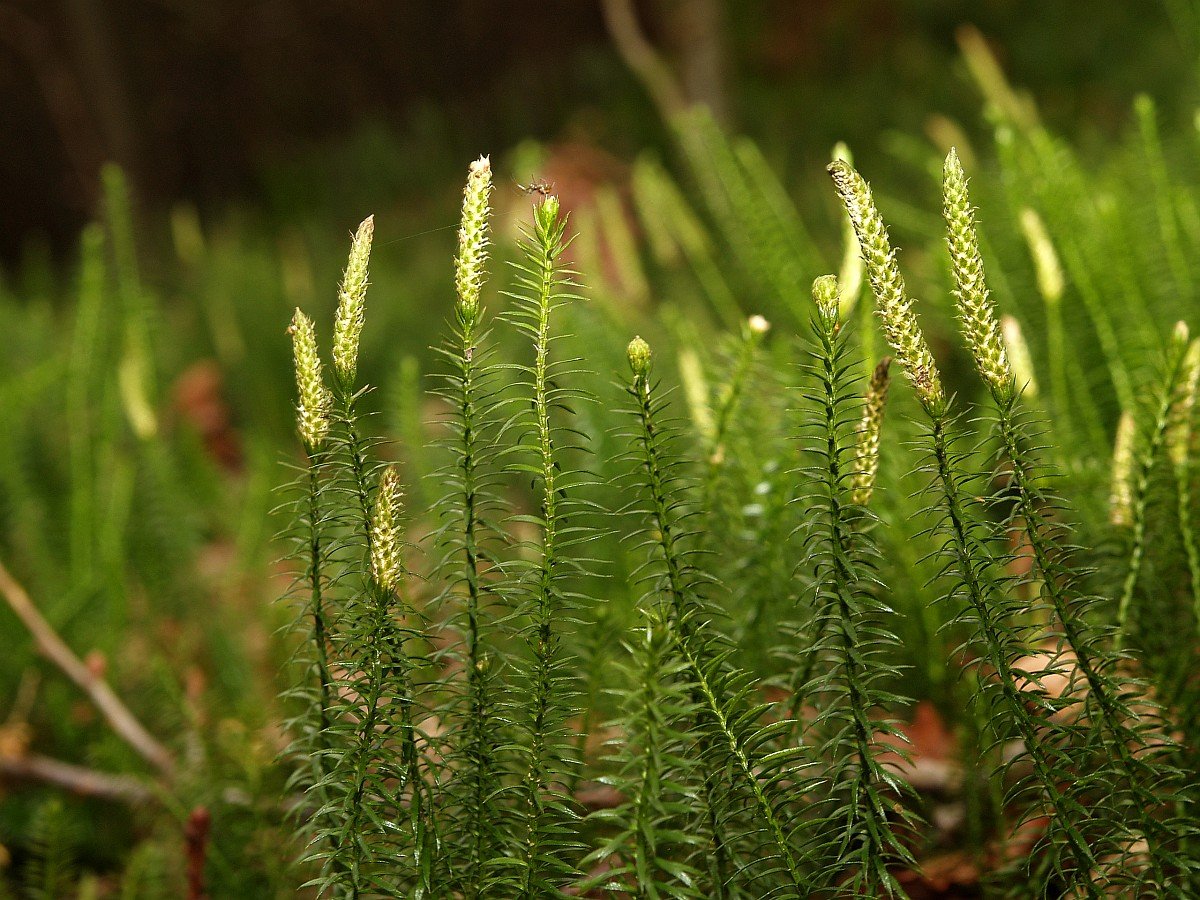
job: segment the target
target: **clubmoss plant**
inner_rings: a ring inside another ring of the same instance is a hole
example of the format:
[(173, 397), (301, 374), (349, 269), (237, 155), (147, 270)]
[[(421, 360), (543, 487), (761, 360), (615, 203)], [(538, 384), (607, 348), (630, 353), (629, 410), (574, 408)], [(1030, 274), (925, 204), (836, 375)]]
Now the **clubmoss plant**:
[(372, 215), (362, 222), (355, 233), (339, 292), (334, 327), (332, 356), (335, 377), (337, 421), (340, 427), (338, 442), (349, 463), (348, 472), (359, 507), (359, 534), (369, 551), (371, 537), (368, 525), (371, 513), (369, 474), (367, 466), (368, 449), (361, 436), (356, 407), (359, 394), (356, 382), (360, 336), (364, 324), (369, 262), (374, 232), (374, 220)]
[(1200, 339), (1194, 339), (1189, 346), (1184, 362), (1172, 414), (1172, 422), (1166, 440), (1168, 453), (1176, 481), (1177, 512), (1180, 534), (1187, 560), (1194, 618), (1200, 628), (1200, 555), (1192, 519), (1192, 497), (1191, 482), (1193, 465), (1192, 448), (1195, 433), (1194, 420), (1197, 392), (1200, 387)]
[(582, 573), (577, 556), (592, 535), (580, 522), (581, 510), (577, 496), (582, 480), (567, 457), (578, 437), (559, 418), (570, 416), (572, 404), (589, 402), (587, 396), (569, 386), (577, 360), (555, 358), (556, 335), (551, 329), (560, 307), (579, 299), (562, 260), (567, 222), (556, 196), (550, 195), (534, 206), (533, 227), (522, 243), (523, 261), (516, 264), (517, 289), (510, 294), (518, 304), (508, 317), (532, 342), (533, 365), (522, 368), (533, 411), (520, 444), (524, 458), (513, 464), (535, 477), (539, 513), (524, 520), (539, 532), (530, 554), (536, 561), (525, 574), (522, 592), (529, 622), (525, 629), (528, 658), (519, 705), (512, 715), (522, 733), (518, 841), (513, 853), (515, 880), (512, 896), (530, 898), (552, 895), (576, 878), (573, 862), (582, 849), (572, 837), (578, 817), (577, 805), (560, 787), (573, 781), (575, 735), (566, 722), (578, 712), (569, 698), (575, 693), (562, 647), (562, 625), (578, 598), (566, 586)]
[[(312, 817), (316, 837), (308, 859), (321, 865), (313, 882), (323, 894), (344, 892), (351, 897), (390, 892), (410, 881), (427, 891), (432, 888), (438, 849), (416, 731), (409, 641), (413, 635), (398, 596), (406, 576), (400, 532), (400, 483), (394, 467), (383, 469), (373, 490), (368, 446), (360, 439), (355, 409), (358, 341), (363, 323), (372, 220), (365, 221), (356, 235), (340, 294), (333, 347), (338, 388), (336, 404), (323, 382), (313, 323), (297, 309), (292, 328), (298, 395), (297, 424), (308, 455), (309, 590), (318, 683), (314, 698), (316, 726), (311, 742), (314, 778), (310, 789), (319, 805)], [(323, 508), (329, 488), (357, 499), (355, 512), (331, 516)], [(326, 454), (334, 411), (337, 415), (336, 454)], [(328, 488), (320, 474), (323, 467), (334, 468)], [(389, 865), (402, 852), (404, 865)]]
[[(102, 324), (106, 298), (104, 253), (105, 239), (103, 229), (94, 224), (85, 229), (81, 237), (78, 311), (72, 331), (66, 392), (67, 416), (74, 423), (87, 423), (89, 411), (99, 400), (94, 384), (97, 358), (103, 342)], [(94, 439), (89, 428), (78, 426), (70, 429), (68, 449), (71, 469), (70, 559), (74, 577), (83, 581), (93, 579), (97, 565), (95, 539), (99, 519), (95, 507), (95, 479), (91, 457), (94, 452)]]
[[(1128, 700), (1143, 688), (1119, 673), (1120, 656), (1112, 651), (1111, 634), (1092, 625), (1100, 598), (1080, 595), (1067, 549), (1063, 545), (1062, 502), (1046, 489), (1047, 477), (1033, 447), (1030, 429), (1020, 408), (1023, 381), (1010, 370), (1007, 359), (997, 354), (998, 319), (985, 282), (965, 176), (955, 153), (951, 150), (944, 169), (944, 209), (957, 310), (964, 338), (993, 401), (1000, 446), (996, 478), (1008, 474), (1016, 499), (1008, 525), (1011, 544), (1023, 539), (1032, 551), (1032, 589), (1050, 606), (1051, 624), (1042, 642), (1050, 645), (1057, 666), (1069, 666), (1068, 683), (1055, 707), (1055, 716), (1087, 723), (1110, 768), (1092, 775), (1106, 802), (1112, 805), (1113, 822), (1131, 821), (1122, 849), (1147, 847), (1104, 864), (1106, 880), (1119, 883), (1123, 877), (1135, 891), (1147, 883), (1166, 889), (1168, 870), (1178, 879), (1178, 862), (1163, 844), (1179, 840), (1162, 821), (1166, 812), (1146, 784), (1178, 784), (1178, 772), (1165, 763), (1170, 740), (1158, 730), (1147, 706), (1137, 711)], [(1150, 876), (1144, 883), (1137, 872), (1144, 867)], [(994, 499), (998, 507), (1004, 503), (1004, 491)]]
[[(677, 444), (679, 435), (661, 429), (656, 415), (663, 412), (663, 403), (654, 404), (650, 383), (652, 352), (649, 344), (638, 335), (627, 344), (626, 357), (633, 377), (627, 391), (634, 404), (634, 414), (637, 425), (632, 437), (637, 446), (636, 457), (638, 466), (644, 468), (649, 487), (649, 509), (639, 510), (654, 522), (658, 547), (664, 547), (661, 566), (654, 569), (651, 577), (661, 580), (665, 576), (668, 592), (664, 597), (652, 596), (651, 607), (657, 607), (676, 647), (681, 641), (681, 622), (687, 620), (687, 605), (695, 593), (683, 589), (683, 579), (702, 577), (702, 570), (688, 564), (689, 558), (677, 545), (686, 535), (676, 534), (679, 526), (666, 518), (680, 509), (665, 497), (669, 488), (678, 485), (682, 476), (677, 470), (663, 471), (662, 457), (672, 458), (677, 453), (673, 446), (664, 451), (664, 443)], [(689, 703), (693, 710), (691, 728), (696, 729), (695, 746), (701, 758), (700, 814), (697, 824), (702, 830), (703, 842), (697, 845), (697, 868), (706, 873), (708, 890), (716, 897), (725, 897), (734, 866), (723, 806), (726, 792), (722, 767), (714, 768), (708, 764), (716, 750), (716, 742), (701, 724), (701, 698), (692, 680), (692, 663), (681, 654), (682, 666), (688, 677)]]
[[(567, 218), (556, 196), (539, 193), (494, 320), (485, 297), (492, 169), (483, 157), (468, 172), (454, 273), (457, 295), (436, 396), (442, 465), (419, 492), (429, 512), (403, 510), (400, 468), (374, 462), (357, 362), (368, 276), (370, 224), (359, 230), (341, 286), (330, 389), (325, 387), (314, 324), (299, 310), (293, 320), (298, 429), (305, 454), (297, 519), (303, 674), (291, 695), (307, 876), (322, 896), (724, 898), (902, 896), (919, 893), (925, 844), (947, 835), (915, 813), (918, 789), (966, 807), (965, 831), (982, 861), (1020, 851), (986, 877), (1010, 896), (1189, 896), (1194, 892), (1193, 755), (1186, 740), (1196, 702), (1183, 651), (1151, 657), (1152, 628), (1192, 620), (1200, 568), (1192, 539), (1192, 430), (1200, 346), (1177, 330), (1148, 410), (1132, 410), (1117, 467), (1119, 529), (1097, 550), (1074, 543), (1100, 529), (1085, 515), (1078, 530), (1056, 484), (1095, 484), (1101, 472), (1056, 447), (1064, 477), (1047, 465), (1029, 358), (1061, 338), (1066, 374), (1083, 367), (1076, 328), (1024, 340), (996, 308), (1018, 302), (1009, 273), (988, 267), (960, 159), (945, 159), (943, 208), (955, 314), (978, 377), (941, 374), (868, 186), (844, 159), (831, 165), (887, 341), (913, 389), (889, 400), (889, 358), (859, 376), (870, 338), (845, 320), (846, 293), (832, 275), (815, 279), (811, 306), (789, 287), (804, 265), (775, 260), (766, 279), (783, 308), (809, 316), (811, 341), (798, 346), (754, 316), (714, 343), (692, 306), (666, 317), (686, 399), (675, 398), (645, 339), (626, 346), (627, 377), (606, 395), (588, 362), (612, 369), (632, 311), (582, 302), (568, 258)], [(699, 128), (690, 151), (717, 160), (710, 187), (743, 186), (748, 197), (724, 197), (723, 216), (752, 226), (779, 253), (788, 228), (756, 154)], [(904, 757), (904, 693), (926, 684), (956, 730), (964, 781), (921, 782)], [(405, 537), (431, 518), (427, 587)], [(977, 389), (983, 414), (963, 414), (950, 386)], [(1121, 592), (1111, 597), (1092, 566), (1121, 566)], [(400, 418), (406, 441), (423, 440), (411, 396)], [(1043, 272), (1043, 294), (1058, 304), (1067, 288)], [(914, 423), (883, 410), (895, 401), (919, 413)], [(397, 383), (410, 393), (417, 369), (406, 360)], [(925, 465), (905, 463), (913, 442)]]
[[(854, 467), (847, 472), (841, 460), (843, 434), (838, 430), (838, 475), (849, 480), (848, 502), (863, 508), (858, 515), (851, 515), (838, 528), (845, 538), (846, 553), (854, 546), (858, 530), (872, 520), (865, 513), (877, 480), (884, 410), (889, 387), (891, 358), (887, 356), (875, 366), (862, 403), (861, 415), (854, 437)], [(840, 303), (835, 316), (827, 296), (829, 284), (826, 278), (813, 283), (818, 312), (813, 329), (827, 327), (836, 343), (830, 346), (838, 350), (837, 366), (828, 370), (823, 356), (809, 366), (816, 374), (819, 392), (814, 400), (820, 413), (802, 434), (803, 442), (828, 450), (829, 432), (826, 403), (831, 389), (837, 397), (838, 429), (843, 425), (846, 383), (854, 380), (849, 371), (840, 365), (846, 336), (842, 322)], [(822, 683), (814, 677), (820, 666), (832, 625), (839, 621), (837, 611), (830, 607), (818, 577), (806, 592), (817, 595), (812, 619), (801, 628), (804, 649), (792, 667), (789, 688), (791, 694), (790, 715), (801, 726), (801, 710)], [(830, 463), (825, 459), (820, 464), (802, 469), (797, 473), (799, 482), (819, 485), (817, 503), (824, 503)], [(803, 535), (805, 544), (826, 547), (806, 531)], [(824, 347), (824, 332), (816, 330), (814, 339), (820, 349)], [(874, 553), (874, 545), (869, 540), (862, 548), (868, 557)], [(803, 737), (802, 728), (796, 735), (797, 741)], [(785, 647), (781, 652), (790, 655)]]
[[(649, 508), (646, 512), (655, 530), (658, 587), (680, 659), (685, 663), (697, 712), (698, 751), (706, 771), (704, 793), (713, 844), (712, 890), (722, 897), (729, 876), (721, 870), (731, 863), (727, 816), (747, 815), (762, 846), (740, 862), (743, 876), (764, 878), (784, 895), (801, 896), (808, 892), (806, 877), (787, 822), (784, 799), (778, 790), (784, 777), (795, 777), (799, 751), (793, 748), (763, 753), (774, 736), (787, 729), (787, 722), (764, 726), (756, 724), (768, 707), (749, 703), (750, 684), (745, 674), (729, 667), (721, 635), (712, 628), (713, 611), (702, 595), (707, 578), (687, 544), (695, 540), (682, 514), (681, 476), (674, 471), (671, 430), (661, 424), (662, 407), (651, 380), (651, 349), (645, 340), (635, 336), (626, 349), (633, 378), (628, 389), (637, 423), (637, 441)], [(713, 772), (728, 772), (727, 796), (711, 777)]]
[(913, 792), (896, 771), (888, 771), (880, 760), (887, 750), (881, 740), (898, 739), (899, 732), (876, 713), (904, 700), (880, 689), (879, 681), (899, 675), (883, 661), (898, 641), (887, 624), (886, 608), (871, 596), (869, 572), (874, 551), (864, 507), (853, 498), (856, 491), (869, 498), (875, 471), (851, 471), (847, 459), (867, 441), (873, 441), (873, 456), (866, 464), (876, 466), (887, 367), (882, 363), (878, 380), (868, 392), (863, 433), (856, 442), (849, 428), (857, 401), (840, 316), (840, 294), (835, 276), (824, 276), (814, 281), (813, 364), (820, 387), (810, 425), (811, 444), (815, 449), (812, 476), (817, 488), (814, 505), (819, 523), (808, 537), (810, 564), (815, 570), (815, 601), (819, 631), (833, 635), (827, 644), (812, 651), (828, 655), (831, 664), (815, 689), (820, 709), (813, 726), (821, 737), (816, 758), (827, 761), (833, 796), (825, 823), (831, 858), (851, 868), (848, 878), (837, 863), (826, 870), (841, 876), (837, 896), (907, 896), (890, 869), (915, 863), (899, 832), (908, 820), (896, 799), (908, 799)]
[(1118, 421), (1113, 445), (1108, 508), (1110, 524), (1119, 527), (1126, 527), (1131, 524), (1133, 516), (1133, 484), (1137, 422), (1132, 412), (1123, 411)]
[(1020, 324), (1014, 316), (1006, 315), (1000, 317), (1000, 326), (1005, 348), (1015, 381), (1015, 390), (1028, 399), (1034, 399), (1038, 393), (1038, 385), (1030, 351)]
[[(160, 292), (201, 309), (161, 332), (119, 173), (105, 171), (106, 220), (82, 233), (77, 281), (31, 255), (0, 279), (0, 316), (9, 337), (0, 394), (1, 586), (5, 712), (0, 738), (4, 802), (0, 895), (425, 897), (777, 898), (939, 894), (939, 856), (966, 876), (959, 893), (1022, 897), (1199, 897), (1200, 711), (1194, 309), (1200, 278), (1200, 193), (1193, 128), (1168, 136), (1148, 99), (1135, 105), (1129, 137), (1083, 155), (1032, 116), (976, 39), (969, 53), (993, 100), (994, 147), (944, 162), (941, 210), (896, 204), (919, 266), (902, 273), (860, 179), (841, 171), (849, 211), (817, 244), (761, 151), (696, 113), (677, 120), (688, 181), (643, 156), (626, 191), (609, 185), (570, 216), (544, 192), (492, 200), (525, 224), (524, 246), (489, 246), (491, 165), (479, 159), (466, 175), (461, 244), (435, 227), (424, 240), (446, 242), (446, 340), (431, 359), (364, 311), (402, 247), (364, 224), (348, 249), (204, 224), (187, 208), (173, 215), (179, 271), (152, 266)], [(297, 434), (288, 530), (294, 627), (277, 642), (266, 640), (277, 614), (240, 601), (277, 574), (263, 530), (281, 415)], [(208, 395), (194, 418), (181, 338), (215, 350), (233, 417)], [(325, 251), (350, 250), (333, 321), (308, 320)], [(432, 292), (418, 280), (395, 288), (389, 316), (416, 325)], [(892, 386), (881, 433), (882, 378), (878, 311), (907, 375)], [(151, 741), (131, 740), (110, 702), (123, 692)], [(881, 301), (848, 311), (865, 258)], [(96, 702), (100, 717), (83, 721), (65, 676)], [(278, 663), (290, 686), (279, 706), (263, 700)], [(362, 375), (387, 369), (386, 394), (372, 393)], [(271, 759), (283, 733), (291, 779)], [(933, 169), (910, 141), (910, 172)], [(486, 278), (494, 256), (519, 264)]]
[[(329, 779), (346, 790), (337, 801), (341, 826), (334, 845), (350, 878), (350, 897), (393, 889), (413, 874), (422, 861), (423, 842), (417, 834), (403, 867), (390, 866), (398, 836), (386, 823), (402, 821), (401, 805), (411, 769), (399, 767), (390, 745), (398, 738), (404, 748), (398, 758), (412, 762), (412, 753), (408, 746), (415, 742), (411, 710), (411, 692), (403, 634), (399, 626), (395, 592), (405, 574), (400, 560), (396, 521), (400, 502), (395, 470), (386, 468), (379, 482), (370, 518), (369, 579), (362, 595), (353, 597), (343, 618), (338, 664), (346, 673), (338, 688), (353, 698), (353, 713), (343, 714), (349, 745)], [(416, 783), (407, 786), (416, 810), (420, 809), (420, 792)]]
[(689, 696), (686, 665), (673, 647), (672, 633), (663, 617), (666, 609), (658, 607), (646, 611), (634, 637), (626, 686), (620, 693), (620, 734), (610, 751), (615, 770), (603, 780), (626, 799), (614, 809), (595, 812), (591, 821), (612, 831), (584, 863), (599, 867), (601, 874), (584, 882), (584, 887), (623, 892), (640, 900), (657, 897), (699, 900), (704, 896), (704, 861), (696, 857), (706, 844), (704, 832), (693, 827), (695, 798), (688, 786), (702, 781), (690, 734), (694, 711)]
[(291, 327), (298, 398), (297, 409), (297, 428), (307, 453), (306, 494), (304, 521), (306, 529), (306, 577), (309, 595), (308, 605), (312, 624), (311, 647), (314, 654), (318, 694), (306, 706), (316, 709), (316, 720), (308, 725), (313, 731), (310, 754), (318, 782), (323, 775), (325, 733), (329, 726), (328, 712), (331, 707), (331, 681), (328, 656), (331, 631), (325, 599), (325, 565), (327, 549), (323, 540), (323, 516), (320, 471), (322, 458), (329, 431), (331, 398), (323, 380), (321, 362), (317, 348), (314, 323), (301, 310), (296, 309)]
[(485, 620), (502, 601), (498, 591), (499, 568), (493, 553), (503, 540), (489, 516), (504, 507), (496, 493), (496, 462), (502, 448), (495, 446), (498, 387), (481, 293), (486, 277), (490, 231), (491, 164), (486, 156), (471, 163), (464, 192), (455, 268), (454, 336), (441, 350), (453, 369), (440, 393), (453, 411), (449, 449), (453, 460), (440, 477), (449, 500), (440, 536), (445, 574), (463, 643), (461, 665), (466, 679), (447, 714), (457, 732), (447, 763), (454, 776), (449, 792), (453, 808), (452, 820), (462, 839), (457, 841), (453, 867), (458, 889), (468, 898), (478, 897), (494, 874), (487, 866), (498, 855), (503, 839), (497, 802), (501, 764), (498, 749), (502, 742), (494, 693), (495, 659), (486, 645)]
[[(913, 385), (931, 427), (926, 438), (939, 491), (948, 562), (957, 577), (946, 599), (966, 602), (958, 618), (978, 636), (984, 657), (995, 676), (978, 683), (1003, 723), (1019, 736), (1033, 768), (1033, 778), (1046, 809), (1054, 811), (1048, 841), (1052, 841), (1053, 867), (1088, 897), (1101, 896), (1093, 881), (1098, 861), (1084, 832), (1090, 818), (1084, 805), (1060, 787), (1069, 768), (1061, 755), (1043, 692), (1033, 688), (1041, 677), (1034, 672), (1022, 675), (1031, 690), (1020, 689), (1014, 659), (1035, 658), (1017, 604), (997, 571), (997, 561), (984, 526), (972, 504), (960, 453), (955, 447), (955, 417), (906, 292), (885, 227), (862, 176), (841, 162), (829, 166), (836, 188), (856, 227), (885, 335)], [(979, 368), (991, 386), (1011, 397), (1012, 378), (1004, 358), (994, 355), (993, 330), (978, 322), (971, 332), (986, 350)], [(964, 258), (964, 272), (972, 277), (968, 284), (977, 288), (974, 267)], [(956, 202), (955, 219), (961, 223)]]
[(771, 325), (764, 316), (755, 314), (747, 319), (742, 329), (742, 337), (734, 365), (726, 383), (721, 388), (715, 400), (713, 433), (709, 458), (713, 465), (719, 466), (724, 459), (726, 452), (726, 441), (728, 437), (732, 418), (736, 413), (754, 366), (758, 350)]
[(159, 424), (155, 406), (157, 399), (157, 383), (152, 350), (153, 317), (151, 307), (141, 281), (133, 222), (133, 204), (127, 180), (119, 166), (105, 165), (101, 173), (106, 216), (115, 265), (117, 291), (124, 316), (125, 327), (123, 353), (118, 370), (120, 393), (130, 425), (139, 439), (149, 441), (159, 434)]

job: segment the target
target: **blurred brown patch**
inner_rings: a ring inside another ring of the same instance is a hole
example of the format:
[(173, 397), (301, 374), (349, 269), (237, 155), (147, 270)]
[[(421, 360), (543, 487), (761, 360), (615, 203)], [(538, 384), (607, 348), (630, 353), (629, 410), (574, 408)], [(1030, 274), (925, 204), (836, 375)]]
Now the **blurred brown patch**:
[(880, 754), (880, 762), (910, 783), (919, 793), (949, 795), (956, 792), (961, 779), (961, 770), (957, 760), (958, 748), (955, 739), (932, 702), (923, 700), (915, 707), (912, 722), (898, 724), (902, 738), (884, 734), (879, 737), (879, 744), (896, 748), (891, 751), (884, 750)]
[(1034, 552), (1028, 536), (1028, 530), (1023, 522), (1010, 529), (1009, 534), (1010, 551), (1012, 555), (1007, 567), (1011, 575), (1023, 582), (1031, 576), (1035, 561)]
[(957, 851), (928, 858), (922, 861), (921, 871), (904, 871), (896, 873), (897, 879), (912, 900), (953, 900), (982, 897), (979, 866), (966, 852)]
[(587, 782), (579, 787), (574, 794), (575, 800), (588, 812), (603, 809), (614, 809), (620, 806), (626, 799), (624, 795), (614, 787), (598, 782)]
[(243, 457), (240, 438), (233, 426), (231, 413), (224, 396), (224, 375), (214, 360), (201, 360), (185, 370), (176, 380), (173, 391), (173, 408), (181, 420), (196, 430), (208, 455), (224, 469), (233, 472), (242, 471)]
[(23, 757), (27, 752), (31, 743), (33, 735), (31, 726), (23, 721), (5, 723), (0, 728), (0, 759), (10, 759)]
[(212, 820), (211, 814), (205, 806), (197, 806), (191, 812), (185, 825), (184, 832), (187, 862), (188, 900), (207, 900), (208, 896), (205, 877), (206, 856)]
[(568, 212), (594, 203), (596, 192), (599, 186), (606, 184), (622, 185), (627, 181), (626, 167), (619, 158), (589, 142), (583, 141), (571, 141), (553, 145), (548, 148), (548, 156), (540, 175), (551, 184), (563, 207)]
[(922, 701), (917, 704), (912, 722), (900, 726), (900, 730), (909, 738), (913, 754), (929, 758), (943, 760), (956, 755), (957, 749), (954, 737), (945, 724), (933, 703), (929, 701)]

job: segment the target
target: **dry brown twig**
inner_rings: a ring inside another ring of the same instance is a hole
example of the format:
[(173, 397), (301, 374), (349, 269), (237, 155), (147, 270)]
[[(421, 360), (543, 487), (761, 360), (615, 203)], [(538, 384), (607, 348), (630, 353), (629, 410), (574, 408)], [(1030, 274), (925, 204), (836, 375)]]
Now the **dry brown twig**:
[(0, 756), (0, 779), (39, 782), (52, 785), (83, 797), (95, 797), (139, 805), (152, 801), (155, 796), (153, 788), (136, 777), (104, 773), (37, 754), (25, 754), (20, 756)]
[(33, 603), (25, 589), (15, 580), (4, 565), (0, 562), (0, 593), (31, 634), (40, 653), (56, 666), (85, 693), (117, 734), (165, 777), (171, 778), (175, 767), (174, 758), (168, 749), (152, 736), (104, 680), (93, 673), (62, 639)]

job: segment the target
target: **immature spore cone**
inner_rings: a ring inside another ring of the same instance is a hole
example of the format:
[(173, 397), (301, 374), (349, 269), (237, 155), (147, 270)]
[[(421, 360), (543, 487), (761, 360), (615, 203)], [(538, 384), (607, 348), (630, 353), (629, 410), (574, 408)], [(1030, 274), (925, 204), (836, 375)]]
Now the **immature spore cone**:
[(649, 371), (651, 360), (651, 350), (649, 344), (639, 336), (635, 336), (627, 346), (627, 358), (636, 379), (641, 380), (645, 379)]
[(924, 406), (932, 411), (939, 412), (945, 408), (946, 397), (935, 361), (918, 323), (884, 223), (874, 204), (869, 186), (859, 173), (843, 161), (836, 160), (828, 168), (840, 197), (847, 210), (859, 241), (869, 280), (876, 298), (877, 310), (886, 337)]
[(318, 354), (313, 321), (297, 308), (294, 314), (289, 332), (292, 336), (298, 398), (297, 411), (298, 430), (305, 446), (310, 455), (320, 449), (328, 434), (330, 426), (329, 417), (330, 395), (323, 382), (321, 361)]
[(371, 521), (371, 542), (370, 547), (372, 580), (383, 592), (390, 593), (398, 588), (403, 574), (402, 549), (398, 522), (402, 500), (402, 494), (398, 472), (394, 466), (388, 466), (381, 475)]
[(823, 324), (830, 328), (836, 328), (840, 312), (840, 302), (838, 281), (835, 275), (823, 275), (814, 280), (812, 289), (813, 297)]
[(374, 229), (374, 217), (370, 216), (359, 225), (353, 239), (351, 249), (339, 292), (339, 300), (335, 320), (333, 347), (333, 361), (335, 372), (342, 388), (348, 390), (353, 386), (357, 373), (357, 364), (360, 338), (365, 319), (365, 299), (368, 285), (369, 265)]
[(966, 177), (955, 151), (951, 149), (945, 161), (943, 173), (943, 213), (947, 227), (947, 241), (952, 265), (953, 293), (965, 340), (975, 360), (977, 369), (995, 395), (1006, 398), (1012, 395), (1014, 380), (1000, 327), (985, 279), (984, 266), (979, 248), (973, 209), (970, 203)]
[(885, 356), (875, 368), (866, 393), (862, 420), (859, 428), (858, 439), (855, 449), (855, 467), (851, 482), (851, 501), (860, 506), (865, 506), (869, 503), (877, 477), (883, 419), (890, 380), (889, 370), (892, 359)]
[(479, 306), (480, 292), (484, 280), (489, 244), (489, 199), (492, 186), (492, 176), (489, 157), (482, 156), (471, 164), (464, 192), (458, 251), (455, 262), (455, 277), (459, 314), (465, 322), (474, 322)]

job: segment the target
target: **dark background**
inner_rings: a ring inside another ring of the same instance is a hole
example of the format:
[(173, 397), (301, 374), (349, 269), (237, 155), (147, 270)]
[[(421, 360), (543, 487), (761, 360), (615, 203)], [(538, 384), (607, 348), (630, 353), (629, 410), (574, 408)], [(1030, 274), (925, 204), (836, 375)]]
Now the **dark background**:
[[(12, 265), (31, 244), (62, 254), (96, 206), (98, 168), (109, 159), (123, 165), (144, 208), (152, 212), (186, 197), (205, 210), (242, 204), (284, 219), (307, 212), (335, 215), (363, 196), (394, 203), (458, 181), (462, 161), (482, 152), (499, 153), (524, 138), (591, 144), (620, 159), (667, 140), (652, 103), (613, 47), (598, 0), (459, 2), (284, 0), (19, 0), (0, 4), (0, 260)], [(1195, 20), (1190, 2), (1143, 3), (881, 0), (639, 0), (635, 8), (645, 31), (674, 67), (691, 98), (707, 101), (727, 124), (756, 138), (779, 165), (817, 166), (835, 140), (847, 139), (861, 157), (878, 153), (889, 130), (920, 134), (934, 108), (971, 132), (980, 120), (978, 95), (964, 74), (954, 35), (965, 22), (981, 29), (1016, 84), (1029, 89), (1050, 123), (1084, 141), (1120, 128), (1136, 91), (1152, 93), (1166, 117), (1184, 115), (1194, 100)]]

